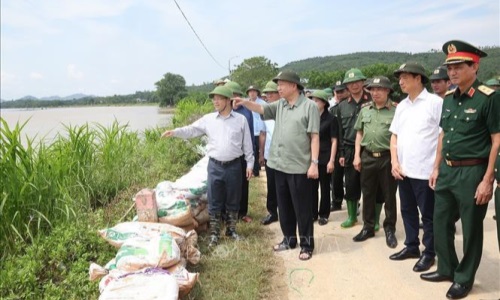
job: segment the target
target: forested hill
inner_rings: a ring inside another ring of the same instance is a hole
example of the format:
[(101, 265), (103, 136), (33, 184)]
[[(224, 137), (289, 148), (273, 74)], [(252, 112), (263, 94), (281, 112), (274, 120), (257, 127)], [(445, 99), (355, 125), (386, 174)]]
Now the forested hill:
[[(291, 62), (281, 67), (280, 69), (289, 69), (301, 73), (312, 71), (329, 72), (333, 71), (346, 70), (354, 67), (361, 68), (379, 63), (388, 64), (402, 64), (409, 61), (415, 61), (421, 63), (428, 70), (432, 70), (443, 63), (445, 59), (445, 55), (442, 51), (434, 50), (429, 52), (421, 53), (387, 52), (362, 52), (332, 56), (317, 57)], [(478, 76), (481, 80), (485, 80), (496, 75), (500, 74), (500, 47), (482, 47), (481, 49), (489, 55), (482, 59)]]

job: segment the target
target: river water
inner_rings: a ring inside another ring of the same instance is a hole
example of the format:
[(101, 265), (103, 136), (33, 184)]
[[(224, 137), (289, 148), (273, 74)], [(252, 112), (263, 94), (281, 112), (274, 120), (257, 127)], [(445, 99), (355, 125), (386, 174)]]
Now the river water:
[(22, 135), (38, 141), (42, 138), (46, 143), (50, 143), (56, 136), (58, 132), (64, 134), (66, 131), (65, 126), (76, 126), (88, 123), (91, 127), (97, 123), (102, 125), (108, 128), (115, 120), (121, 125), (128, 125), (128, 130), (143, 133), (145, 129), (149, 129), (157, 127), (165, 127), (170, 124), (172, 115), (170, 114), (159, 113), (158, 106), (111, 106), (107, 107), (73, 107), (59, 108), (37, 109), (30, 110), (24, 109), (0, 109), (1, 118), (5, 119), (11, 131), (18, 121), (20, 125), (28, 121), (22, 131)]

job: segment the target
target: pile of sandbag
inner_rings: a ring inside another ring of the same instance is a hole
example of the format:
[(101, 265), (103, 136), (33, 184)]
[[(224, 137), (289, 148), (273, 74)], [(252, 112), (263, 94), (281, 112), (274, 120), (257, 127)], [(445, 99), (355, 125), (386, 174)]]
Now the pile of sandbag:
[(134, 199), (136, 206), (138, 221), (167, 223), (182, 228), (187, 231), (194, 229), (199, 230), (206, 230), (209, 219), (207, 203), (207, 174), (208, 156), (205, 156), (193, 166), (189, 172), (174, 182), (166, 181), (158, 183), (154, 190), (148, 189), (144, 189), (140, 191), (135, 195)]
[(186, 174), (174, 182), (165, 181), (158, 183), (154, 190), (150, 189), (143, 189), (135, 195), (134, 200), (137, 213), (137, 221), (120, 223), (113, 227), (99, 230), (99, 234), (107, 241), (118, 249), (116, 256), (103, 267), (92, 262), (89, 270), (90, 280), (100, 280), (99, 287), (101, 293), (100, 300), (118, 299), (175, 299), (186, 296), (196, 284), (199, 274), (189, 272), (186, 268), (186, 263), (195, 264), (200, 262), (201, 254), (196, 247), (198, 236), (195, 230), (206, 230), (209, 219), (207, 203), (207, 174), (208, 156), (205, 156)]
[[(111, 228), (99, 230), (99, 234), (112, 245), (119, 248), (115, 257), (103, 267), (93, 263), (89, 270), (90, 280), (101, 279), (99, 286), (101, 294), (100, 299), (116, 299), (126, 291), (130, 293), (128, 299), (155, 299), (153, 295), (165, 292), (164, 286), (172, 286), (172, 280), (176, 283), (175, 288), (169, 289), (168, 296), (174, 293), (181, 297), (187, 295), (197, 282), (199, 274), (187, 272), (186, 263), (197, 264), (200, 260), (201, 254), (196, 247), (197, 241), (197, 233), (193, 230), (187, 233), (182, 229), (169, 224), (142, 222), (123, 222)], [(157, 287), (155, 283), (147, 284), (143, 283), (151, 279), (163, 283)], [(144, 294), (140, 294), (141, 287), (148, 290)], [(138, 294), (137, 298), (130, 296)]]

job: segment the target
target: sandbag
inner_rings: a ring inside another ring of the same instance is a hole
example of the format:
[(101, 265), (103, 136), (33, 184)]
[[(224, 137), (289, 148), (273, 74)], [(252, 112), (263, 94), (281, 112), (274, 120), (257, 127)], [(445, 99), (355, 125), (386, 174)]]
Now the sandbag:
[(175, 238), (178, 245), (182, 244), (187, 233), (181, 228), (169, 224), (161, 223), (137, 222), (122, 222), (110, 228), (103, 229), (98, 231), (101, 236), (112, 245), (118, 248), (128, 239), (137, 237), (146, 238), (150, 238), (158, 236), (162, 233), (170, 233)]
[(180, 298), (184, 297), (189, 294), (192, 289), (198, 280), (199, 276), (199, 273), (190, 273), (181, 262), (167, 269), (171, 275), (175, 278), (177, 283), (179, 287), (179, 296)]
[(168, 233), (162, 233), (161, 235), (150, 239), (139, 238), (139, 237), (129, 239), (125, 241), (118, 251), (116, 257), (115, 256), (117, 269), (124, 271), (135, 271), (149, 267), (160, 267), (165, 268), (174, 265), (180, 261), (180, 249), (172, 236)]
[(180, 227), (192, 225), (193, 219), (191, 212), (191, 206), (188, 199), (179, 191), (173, 188), (171, 182), (165, 181), (159, 183), (155, 189), (155, 194), (158, 210), (158, 220), (162, 223), (166, 223)]
[(110, 275), (106, 279), (107, 283), (103, 287), (99, 300), (124, 299), (135, 299), (139, 300), (154, 299), (178, 299), (179, 295), (179, 287), (176, 277), (168, 273), (170, 272), (157, 268), (148, 268), (133, 273), (129, 273), (114, 277)]

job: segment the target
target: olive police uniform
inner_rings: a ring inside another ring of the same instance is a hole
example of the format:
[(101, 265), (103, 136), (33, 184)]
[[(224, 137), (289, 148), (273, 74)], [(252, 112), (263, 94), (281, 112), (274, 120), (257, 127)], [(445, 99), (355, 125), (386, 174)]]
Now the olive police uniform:
[[(477, 206), (474, 199), (476, 190), (486, 171), (492, 144), (491, 134), (500, 132), (500, 95), (490, 88), (483, 86), (477, 80), (465, 91), (456, 90), (448, 92), (444, 100), (440, 125), (444, 134), (442, 140), (442, 157), (435, 189), (434, 231), (435, 243), (435, 249), (438, 259), (437, 273), (442, 276), (446, 276), (465, 289), (460, 291), (460, 295), (467, 295), (474, 281), (475, 275), (481, 259), (483, 244), (483, 221), (487, 208), (487, 204)], [(487, 56), (485, 53), (463, 42), (457, 41), (451, 41), (444, 44), (443, 49), (448, 56), (445, 64), (460, 63), (468, 61), (479, 62), (479, 57)], [(459, 261), (455, 250), (454, 239), (455, 230), (454, 225), (458, 217), (461, 219), (463, 234), (463, 259)], [(448, 292), (452, 292), (455, 283)]]
[[(376, 213), (376, 203), (381, 206), (385, 202), (385, 215), (384, 228), (386, 232), (394, 232), (397, 218), (396, 203), (396, 197), (397, 183), (391, 173), (390, 139), (392, 134), (388, 131), (395, 113), (395, 104), (389, 99), (383, 108), (378, 109), (373, 102), (366, 104), (360, 113), (354, 128), (359, 131), (363, 131), (363, 137), (361, 141), (362, 152), (361, 153), (361, 169), (360, 176), (361, 188), (363, 195), (363, 204), (362, 208), (364, 225), (363, 228), (371, 232), (374, 232)], [(381, 197), (376, 197), (379, 192)]]

